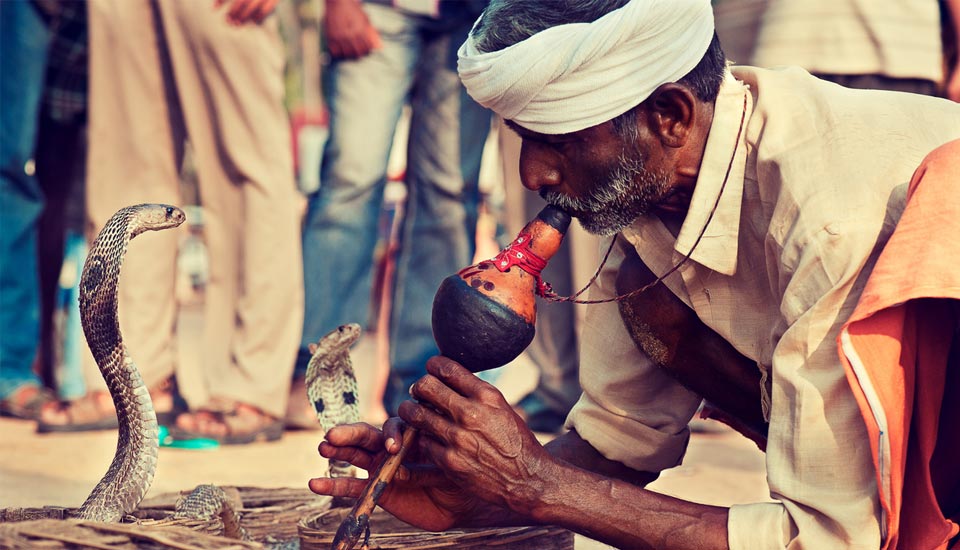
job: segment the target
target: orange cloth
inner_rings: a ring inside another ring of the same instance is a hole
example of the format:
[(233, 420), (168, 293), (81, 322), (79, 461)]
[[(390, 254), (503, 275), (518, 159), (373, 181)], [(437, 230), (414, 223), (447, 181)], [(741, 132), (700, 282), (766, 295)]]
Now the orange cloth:
[(951, 373), (947, 368), (950, 348), (958, 323), (960, 280), (960, 139), (943, 145), (928, 155), (911, 179), (906, 207), (896, 228), (874, 267), (857, 307), (838, 338), (841, 359), (868, 428), (884, 514), (886, 536), (883, 550), (923, 550), (946, 549), (950, 539), (957, 536), (960, 517), (960, 371), (960, 354), (954, 349)]

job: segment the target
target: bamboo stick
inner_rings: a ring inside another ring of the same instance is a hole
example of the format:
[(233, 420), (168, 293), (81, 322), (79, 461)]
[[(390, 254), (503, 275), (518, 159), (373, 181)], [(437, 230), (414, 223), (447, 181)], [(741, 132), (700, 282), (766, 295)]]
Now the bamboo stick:
[(380, 498), (398, 470), (417, 433), (416, 429), (408, 427), (403, 434), (400, 449), (397, 454), (388, 456), (371, 476), (367, 484), (350, 513), (340, 524), (331, 546), (331, 550), (352, 550), (359, 541), (361, 535), (365, 535), (365, 539), (369, 538), (369, 519)]

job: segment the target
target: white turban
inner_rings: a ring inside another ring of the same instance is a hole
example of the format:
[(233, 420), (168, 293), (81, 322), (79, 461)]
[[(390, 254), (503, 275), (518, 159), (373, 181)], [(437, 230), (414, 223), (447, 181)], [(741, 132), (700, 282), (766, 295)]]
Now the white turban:
[(458, 72), (469, 94), (480, 104), (527, 129), (546, 134), (571, 133), (610, 120), (642, 102), (660, 85), (678, 80), (691, 71), (703, 57), (714, 35), (713, 13), (709, 0), (632, 0), (627, 4), (590, 23), (576, 23), (554, 26), (501, 50), (481, 54), (471, 35), (458, 51)]

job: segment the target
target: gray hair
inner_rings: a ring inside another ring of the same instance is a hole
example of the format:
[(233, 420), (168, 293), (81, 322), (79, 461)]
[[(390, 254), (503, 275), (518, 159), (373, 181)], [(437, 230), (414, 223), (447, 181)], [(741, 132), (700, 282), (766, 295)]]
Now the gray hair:
[(564, 24), (592, 22), (606, 14), (627, 4), (630, 0), (492, 0), (484, 11), (482, 19), (472, 33), (478, 49), (483, 52), (497, 51), (524, 40), (535, 34), (548, 28)]

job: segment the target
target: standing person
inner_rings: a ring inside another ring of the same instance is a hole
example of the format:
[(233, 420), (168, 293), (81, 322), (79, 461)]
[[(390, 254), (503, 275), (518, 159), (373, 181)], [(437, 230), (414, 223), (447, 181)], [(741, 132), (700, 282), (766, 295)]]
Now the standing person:
[[(36, 174), (45, 202), (38, 229), (39, 276), (41, 301), (40, 320), (40, 343), (37, 362), (41, 377), (55, 384), (58, 396), (69, 399), (82, 396), (85, 392), (76, 341), (84, 339), (79, 324), (77, 298), (59, 305), (65, 298), (61, 285), (64, 281), (64, 268), (78, 280), (85, 247), (79, 235), (82, 231), (85, 208), (78, 179), (82, 180), (87, 103), (88, 44), (85, 1), (56, 1), (57, 13), (50, 42), (35, 156)], [(56, 320), (62, 305), (64, 322), (58, 327)]]
[[(588, 306), (580, 376), (583, 394), (566, 422), (570, 430), (542, 447), (497, 390), (448, 358), (431, 358), (424, 376), (382, 431), (363, 424), (333, 428), (320, 448), (321, 455), (370, 467), (399, 448), (401, 421), (417, 429), (416, 464), (383, 492), (379, 504), (406, 520), (435, 531), (458, 525), (558, 524), (620, 548), (777, 549), (786, 548), (934, 550), (960, 543), (960, 475), (958, 336), (960, 197), (960, 105), (943, 99), (898, 92), (850, 89), (825, 82), (796, 67), (779, 70), (727, 66), (707, 0), (493, 0), (460, 52), (460, 73), (471, 96), (501, 115), (522, 138), (522, 183), (602, 236), (613, 251), (590, 297), (608, 301)], [(688, 422), (704, 397), (742, 422), (764, 448), (771, 501), (722, 507), (704, 505), (648, 491), (642, 486), (682, 460), (689, 439)], [(358, 496), (366, 480), (317, 478), (309, 483), (321, 495)], [(651, 283), (648, 292), (626, 295)]]
[(323, 156), (320, 189), (310, 197), (303, 235), (304, 271), (306, 294), (305, 322), (297, 368), (301, 378), (309, 358), (307, 345), (343, 323), (366, 321), (370, 304), (372, 261), (386, 180), (387, 161), (402, 108), (408, 102), (411, 110), (405, 181), (408, 191), (399, 238), (389, 324), (390, 371), (384, 397), (385, 409), (394, 413), (410, 384), (422, 375), (424, 360), (437, 352), (431, 330), (431, 306), (434, 293), (445, 275), (472, 261), (479, 198), (478, 183), (481, 151), (489, 130), (489, 113), (466, 96), (456, 73), (456, 51), (484, 3), (471, 1), (407, 2), (326, 0), (324, 22), (327, 47), (333, 60), (328, 70), (326, 91), (331, 130)]
[(759, 67), (800, 66), (820, 78), (853, 88), (890, 90), (933, 95), (944, 92), (946, 82), (943, 41), (941, 35), (941, 19), (952, 25), (956, 22), (949, 14), (942, 18), (940, 4), (949, 11), (960, 11), (960, 3), (956, 0), (876, 0), (866, 3), (850, 0), (808, 0), (801, 2), (786, 0), (768, 0), (762, 16), (751, 64)]
[[(276, 0), (90, 0), (89, 5), (90, 59), (89, 147), (87, 169), (87, 208), (92, 235), (121, 207), (142, 202), (181, 203), (179, 173), (187, 140), (193, 146), (210, 268), (204, 303), (203, 374), (210, 398), (177, 417), (175, 429), (180, 437), (208, 437), (229, 444), (281, 438), (294, 348), (302, 325), (302, 277), (298, 236), (297, 199), (287, 118), (283, 103), (283, 52), (275, 18), (269, 17)], [(172, 413), (177, 308), (174, 290), (178, 244), (182, 230), (145, 235), (127, 252), (120, 284), (119, 311), (122, 334), (155, 400), (158, 413)], [(112, 413), (106, 393), (98, 391), (45, 417), (39, 427), (66, 430), (94, 425)]]
[(37, 247), (38, 221), (44, 206), (43, 195), (35, 176), (32, 159), (37, 137), (38, 117), (43, 89), (50, 32), (48, 21), (54, 15), (40, 8), (45, 5), (26, 0), (0, 1), (0, 93), (0, 131), (3, 137), (0, 141), (0, 415), (30, 420), (37, 418), (43, 405), (52, 401), (52, 395), (44, 389), (33, 367), (39, 341), (39, 322), (40, 300)]

